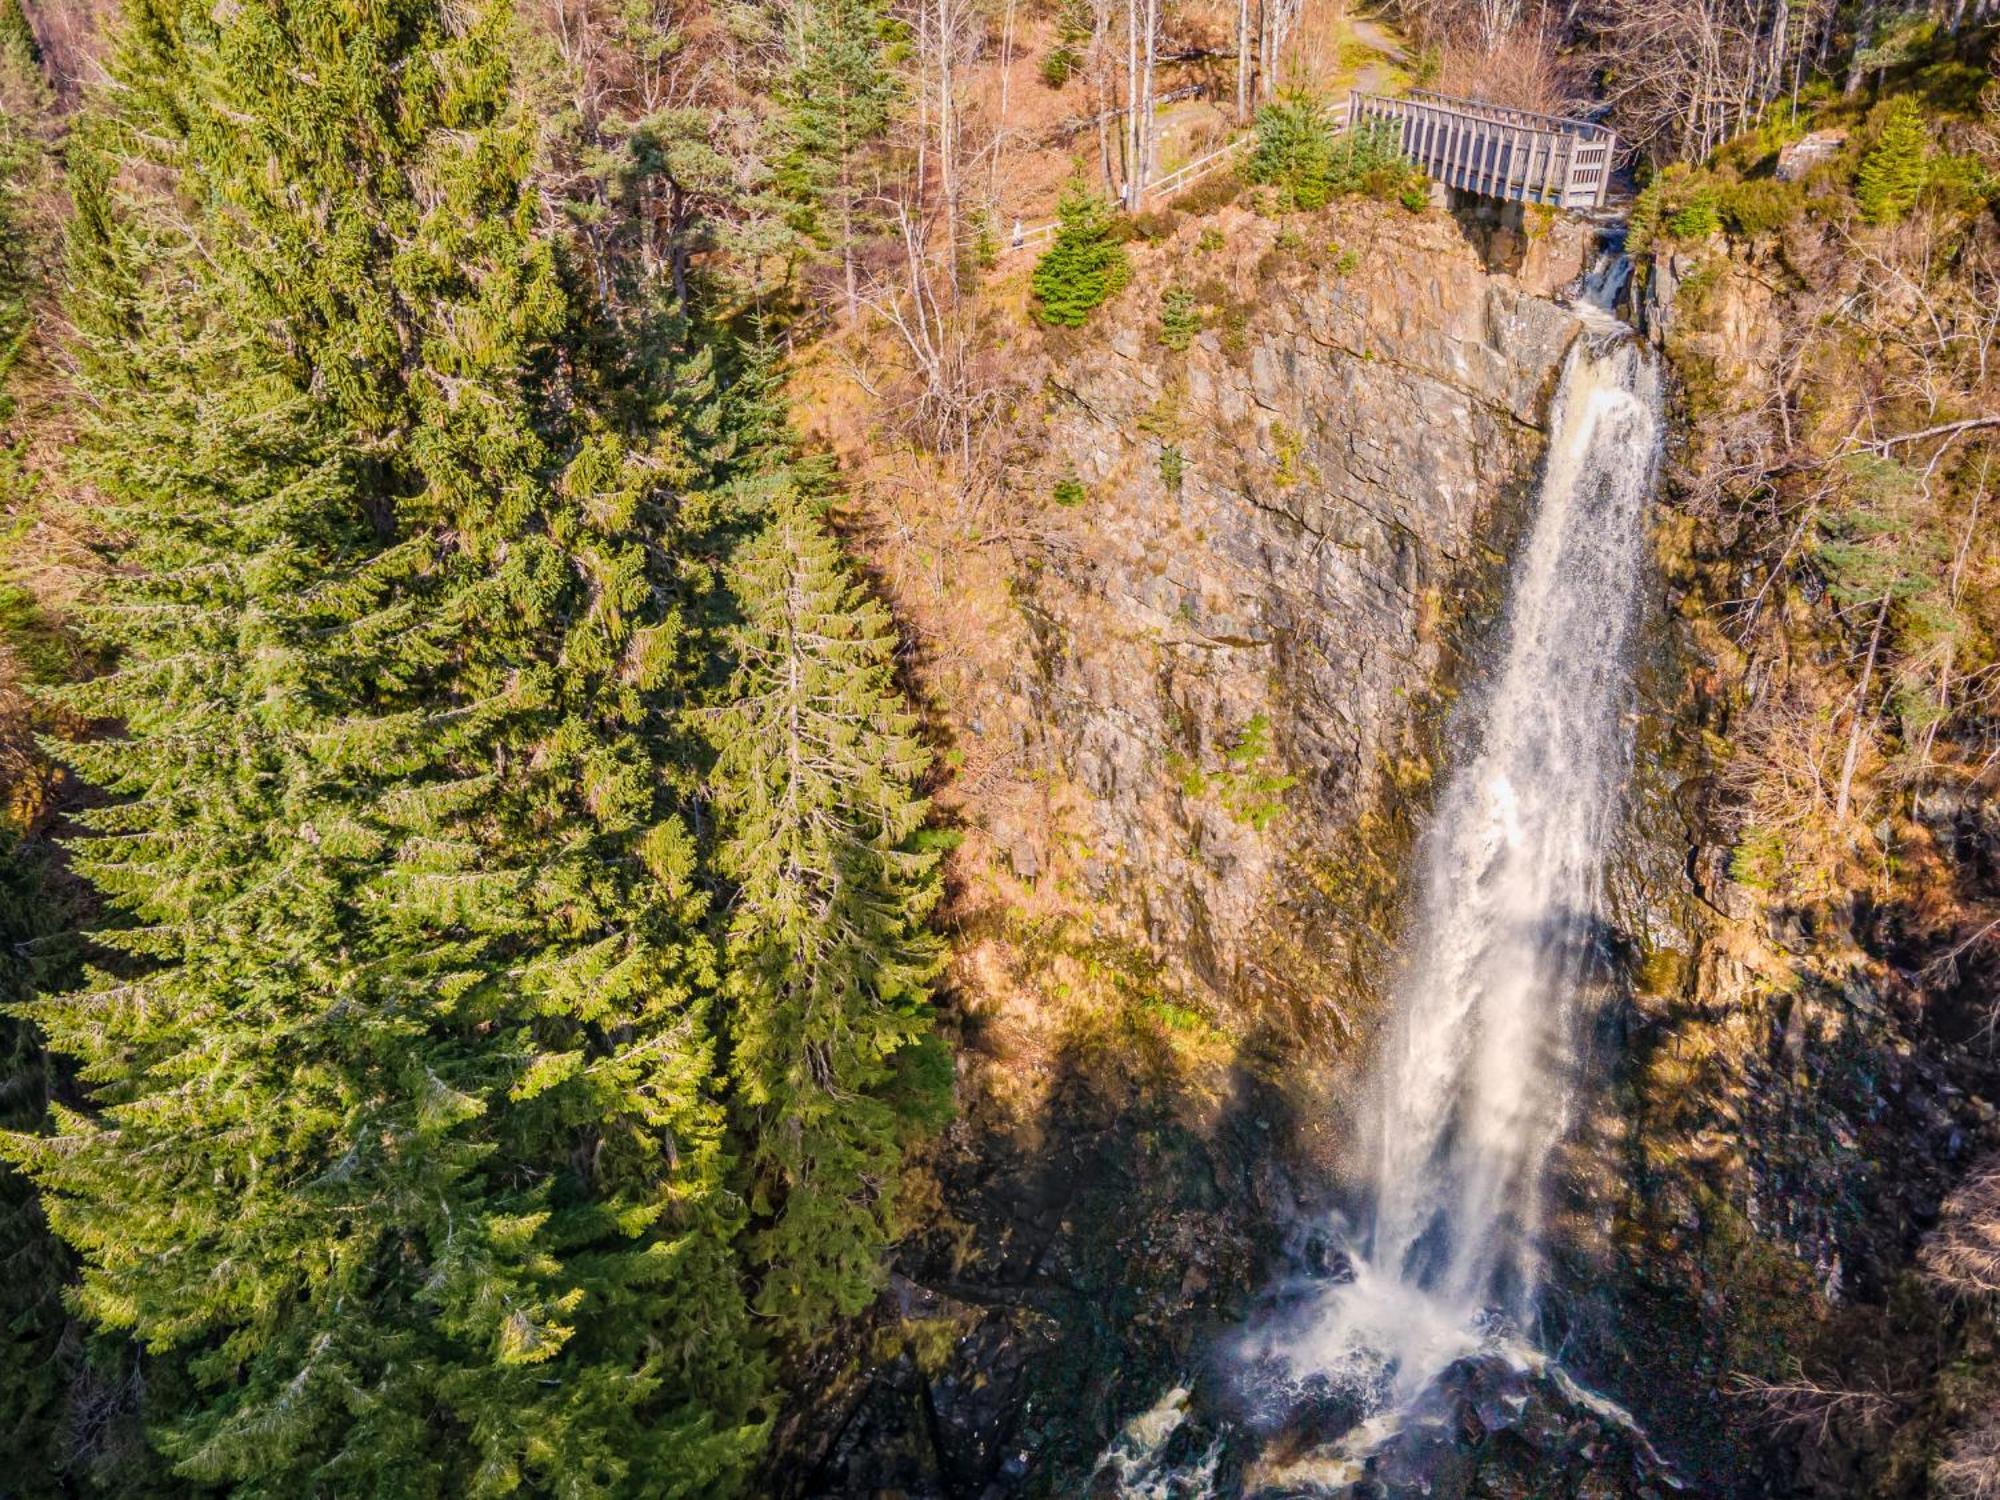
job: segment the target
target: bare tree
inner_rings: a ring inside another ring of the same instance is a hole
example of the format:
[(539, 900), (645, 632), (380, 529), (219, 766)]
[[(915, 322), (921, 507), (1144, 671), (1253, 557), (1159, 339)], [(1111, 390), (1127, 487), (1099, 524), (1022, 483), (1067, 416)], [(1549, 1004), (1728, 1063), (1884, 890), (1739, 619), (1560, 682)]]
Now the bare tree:
[(1905, 1409), (1910, 1397), (1885, 1385), (1836, 1385), (1809, 1377), (1795, 1360), (1791, 1377), (1774, 1381), (1742, 1374), (1735, 1375), (1728, 1385), (1729, 1392), (1754, 1404), (1771, 1426), (1793, 1433), (1814, 1446), (1825, 1446), (1839, 1426), (1867, 1434), (1889, 1426)]
[(1829, 36), (1835, 13), (1831, 0), (1809, 0), (1795, 8), (1786, 0), (1607, 0), (1588, 15), (1614, 119), (1627, 140), (1660, 160), (1700, 159), (1749, 126), (1764, 107), (1799, 84), (1806, 57)]
[(1945, 1200), (1938, 1225), (1923, 1242), (1918, 1262), (1927, 1278), (1949, 1296), (1962, 1299), (2000, 1300), (2000, 1159), (1989, 1159), (1977, 1169)]

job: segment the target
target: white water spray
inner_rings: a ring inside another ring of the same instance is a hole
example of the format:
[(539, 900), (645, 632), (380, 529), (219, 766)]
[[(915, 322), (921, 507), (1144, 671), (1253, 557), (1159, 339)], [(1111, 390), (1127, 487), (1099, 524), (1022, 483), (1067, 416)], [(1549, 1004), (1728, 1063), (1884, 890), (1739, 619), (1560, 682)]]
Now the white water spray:
[[(1347, 1240), (1354, 1275), (1246, 1336), (1241, 1353), (1284, 1387), (1316, 1378), (1369, 1393), (1374, 1406), (1401, 1404), (1459, 1355), (1529, 1335), (1538, 1292), (1545, 1167), (1567, 1124), (1578, 992), (1596, 955), (1603, 853), (1628, 769), (1629, 650), (1641, 571), (1644, 506), (1652, 483), (1661, 426), (1660, 392), (1651, 353), (1608, 314), (1593, 306), (1563, 368), (1536, 516), (1512, 583), (1503, 666), (1488, 698), (1478, 752), (1449, 779), (1420, 852), (1420, 891), (1391, 1026), (1375, 1081), (1364, 1220)], [(1596, 276), (1586, 293), (1617, 289), (1616, 271)]]

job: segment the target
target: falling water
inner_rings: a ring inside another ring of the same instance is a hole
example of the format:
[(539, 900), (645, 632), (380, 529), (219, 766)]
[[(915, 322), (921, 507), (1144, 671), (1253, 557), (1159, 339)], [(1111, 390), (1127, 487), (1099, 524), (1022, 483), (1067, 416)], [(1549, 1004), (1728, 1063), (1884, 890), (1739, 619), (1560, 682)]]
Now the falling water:
[[(1652, 482), (1662, 416), (1651, 352), (1599, 306), (1584, 306), (1585, 327), (1563, 366), (1537, 512), (1512, 582), (1502, 666), (1488, 697), (1477, 752), (1450, 777), (1420, 851), (1419, 894), (1386, 1046), (1374, 1082), (1360, 1220), (1343, 1238), (1349, 1273), (1245, 1337), (1245, 1358), (1291, 1387), (1311, 1376), (1371, 1388), (1378, 1406), (1413, 1394), (1449, 1361), (1480, 1346), (1533, 1337), (1546, 1165), (1567, 1124), (1578, 992), (1595, 957), (1603, 853), (1628, 767), (1629, 650), (1640, 578), (1644, 505)], [(1615, 259), (1585, 287), (1608, 301), (1621, 281)]]

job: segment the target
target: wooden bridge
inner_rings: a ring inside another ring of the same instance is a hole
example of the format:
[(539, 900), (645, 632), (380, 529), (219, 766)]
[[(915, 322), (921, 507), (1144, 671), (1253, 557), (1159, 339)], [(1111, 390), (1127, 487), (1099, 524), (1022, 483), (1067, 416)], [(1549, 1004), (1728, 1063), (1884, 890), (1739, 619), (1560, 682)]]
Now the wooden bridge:
[(1504, 200), (1579, 210), (1599, 209), (1605, 202), (1616, 146), (1615, 132), (1592, 123), (1418, 91), (1399, 97), (1357, 93), (1350, 94), (1347, 127), (1384, 126), (1396, 128), (1401, 152), (1434, 181), (1459, 190)]

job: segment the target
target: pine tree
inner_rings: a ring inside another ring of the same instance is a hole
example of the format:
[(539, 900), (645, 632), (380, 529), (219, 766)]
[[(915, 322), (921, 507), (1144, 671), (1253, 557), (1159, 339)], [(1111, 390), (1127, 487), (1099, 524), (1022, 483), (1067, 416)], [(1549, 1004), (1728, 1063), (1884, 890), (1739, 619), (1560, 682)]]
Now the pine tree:
[(1877, 142), (1864, 159), (1857, 181), (1857, 194), (1865, 220), (1874, 224), (1890, 224), (1899, 221), (1914, 205), (1925, 183), (1929, 145), (1928, 129), (1916, 100), (1906, 95), (1890, 100)]
[[(70, 1261), (49, 1231), (30, 1187), (19, 1175), (0, 1166), (0, 1451), (8, 1455), (7, 1494), (54, 1497), (65, 1492), (60, 1475), (66, 1458), (65, 1403), (70, 1378), (63, 1356), (63, 1339), (70, 1326), (61, 1301), (71, 1273)], [(52, 896), (44, 871), (44, 851), (23, 841), (17, 829), (0, 822), (0, 1006), (17, 1007), (32, 995), (35, 979), (34, 954), (42, 949), (45, 979), (61, 973), (62, 955), (49, 942), (60, 937), (68, 915)], [(0, 1130), (33, 1132), (46, 1116), (47, 1065), (33, 1031), (23, 1020), (0, 1014)]]
[(753, 1223), (750, 1251), (763, 1276), (756, 1309), (786, 1336), (810, 1335), (830, 1317), (858, 1311), (879, 1286), (881, 1250), (894, 1230), (900, 1156), (905, 1137), (948, 1107), (949, 1072), (929, 1031), (928, 992), (941, 967), (941, 947), (924, 923), (938, 896), (937, 853), (918, 842), (928, 805), (913, 790), (929, 761), (893, 680), (893, 636), (884, 612), (863, 594), (811, 500), (794, 494), (778, 502), (766, 527), (744, 546), (729, 581), (743, 616), (733, 635), (735, 667), (725, 706), (708, 721), (718, 751), (713, 778), (722, 834), (719, 868), (732, 883), (726, 944), (731, 1065)]
[(155, 1351), (155, 1438), (183, 1474), (245, 1496), (726, 1495), (760, 1443), (763, 1381), (729, 1247), (737, 1227), (704, 1000), (715, 968), (685, 803), (697, 758), (678, 710), (697, 667), (687, 624), (707, 583), (692, 537), (700, 463), (605, 357), (559, 249), (536, 233), (535, 121), (512, 100), (508, 7), (443, 8), (436, 0), (236, 0), (214, 9), (136, 0), (127, 7), (110, 90), (73, 141), (72, 315), (86, 412), (78, 462), (119, 535), (118, 566), (85, 618), (116, 670), (67, 693), (75, 708), (121, 723), (123, 736), (70, 751), (76, 769), (109, 793), (76, 860), (119, 913), (87, 985), (31, 1007), (54, 1048), (81, 1060), (91, 1111), (56, 1108), (54, 1134), (0, 1137), (84, 1262), (81, 1308)]
[(1080, 327), (1097, 307), (1122, 288), (1130, 277), (1129, 259), (1113, 235), (1114, 219), (1109, 201), (1091, 192), (1081, 176), (1071, 178), (1059, 203), (1057, 232), (1050, 247), (1037, 261), (1031, 283), (1042, 322), (1060, 326)]
[(856, 251), (863, 229), (861, 209), (867, 187), (861, 176), (863, 152), (888, 130), (903, 91), (888, 54), (896, 30), (880, 0), (792, 0), (783, 19), (787, 65), (776, 94), (781, 152), (778, 162), (778, 186), (797, 207), (795, 228), (840, 257), (846, 305), (851, 316), (858, 300)]

